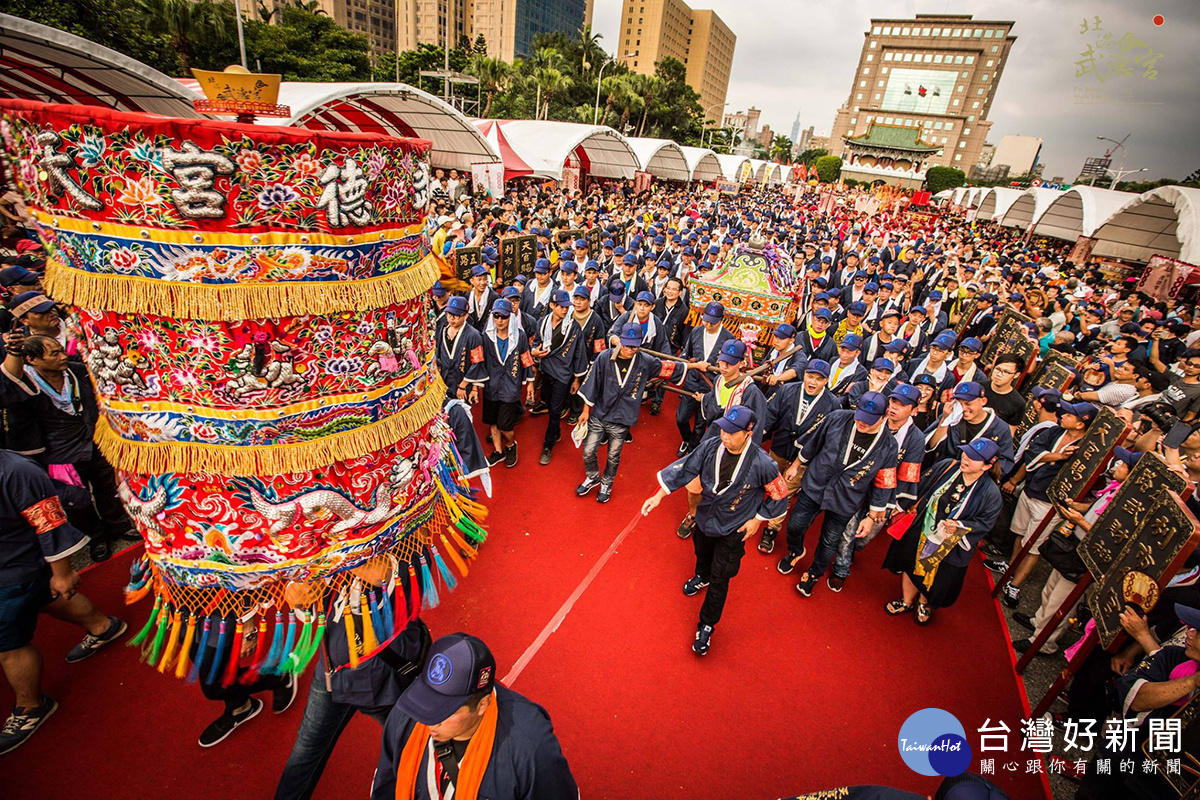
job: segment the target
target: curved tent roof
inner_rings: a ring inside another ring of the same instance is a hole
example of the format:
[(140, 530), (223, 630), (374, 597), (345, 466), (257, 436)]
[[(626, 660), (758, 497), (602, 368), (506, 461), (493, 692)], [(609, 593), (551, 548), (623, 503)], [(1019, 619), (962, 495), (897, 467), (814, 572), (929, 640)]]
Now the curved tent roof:
[(681, 146), (680, 148), (686, 159), (691, 179), (706, 182), (710, 182), (722, 176), (721, 164), (716, 153), (708, 148)]
[(1117, 191), (1080, 184), (1063, 192), (1052, 202), (1034, 228), (1033, 234), (1074, 241), (1081, 235), (1089, 237), (1120, 208), (1139, 196), (1134, 193)]
[(1144, 262), (1155, 254), (1171, 257), (1193, 264), (1200, 264), (1200, 189), (1175, 186), (1162, 186), (1135, 197), (1128, 201), (1094, 231), (1095, 245), (1092, 251), (1094, 255)]
[(957, 206), (963, 205), (965, 201), (964, 198), (969, 190), (967, 187), (958, 187), (953, 190), (952, 198), (951, 199), (952, 205)]
[(681, 148), (673, 141), (664, 139), (629, 137), (628, 142), (639, 160), (642, 170), (659, 178), (685, 182), (690, 180), (691, 172), (685, 155)]
[(999, 219), (1000, 224), (1007, 227), (1015, 227), (1026, 229), (1037, 223), (1050, 205), (1063, 193), (1059, 190), (1049, 189), (1041, 187), (1031, 187), (1024, 192), (1010, 207), (1003, 217)]
[[(469, 170), (473, 163), (501, 161), (500, 155), (494, 147), (466, 117), (442, 100), (415, 87), (401, 83), (341, 83), (283, 82), (280, 89), (279, 103), (290, 106), (292, 115), (287, 125), (317, 130), (356, 131), (423, 138), (432, 141), (431, 163), (436, 167)], [(278, 124), (264, 118), (264, 124)]]
[(989, 191), (991, 187), (976, 187), (969, 190), (965, 202), (968, 207), (978, 208), (983, 198)]
[(1016, 201), (1024, 194), (1023, 190), (1001, 187), (991, 187), (979, 204), (976, 218), (981, 221), (1002, 218)]
[(760, 183), (764, 182), (768, 174), (769, 162), (765, 160), (751, 158), (750, 160), (753, 170), (753, 177), (754, 181)]
[(638, 158), (624, 136), (605, 126), (547, 120), (495, 120), (473, 119), (472, 123), (489, 141), (495, 137), (503, 140), (503, 146), (497, 147), (505, 166), (505, 179), (525, 175), (561, 181), (563, 168), (571, 154), (578, 155), (586, 172), (597, 177), (631, 179), (640, 166)]
[(727, 179), (741, 183), (742, 165), (749, 164), (751, 171), (751, 177), (753, 177), (753, 165), (750, 158), (729, 154), (717, 154), (717, 158), (721, 166), (723, 176)]
[(191, 103), (200, 96), (168, 76), (142, 63), (95, 43), (57, 29), (5, 14), (0, 14), (0, 97), (26, 99), (54, 103), (102, 106), (122, 111), (144, 112), (186, 118), (200, 117)]
[(780, 184), (784, 182), (784, 167), (776, 162), (769, 162), (769, 169), (767, 179), (769, 183), (776, 184)]

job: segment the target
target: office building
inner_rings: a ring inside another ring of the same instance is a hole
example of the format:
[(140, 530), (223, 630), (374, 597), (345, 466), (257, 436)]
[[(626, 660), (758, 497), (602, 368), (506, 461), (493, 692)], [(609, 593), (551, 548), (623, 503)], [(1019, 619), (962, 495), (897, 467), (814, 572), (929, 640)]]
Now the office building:
[(393, 30), (391, 42), (385, 42), (371, 34), (373, 47), (377, 53), (416, 49), (422, 43), (444, 46), (447, 36), (447, 12), (451, 21), (451, 46), (455, 47), (464, 36), (472, 42), (481, 33), (485, 38), (489, 56), (507, 61), (531, 55), (534, 36), (539, 33), (561, 31), (573, 36), (584, 26), (591, 24), (593, 0), (395, 0), (384, 10), (382, 0), (323, 0), (343, 7), (352, 14), (333, 15), (337, 21), (352, 30), (370, 33), (365, 26), (376, 16), (391, 19), (395, 8), (399, 10), (399, 31)]
[(799, 139), (801, 128), (801, 116), (799, 111), (798, 111), (792, 125), (790, 135), (789, 137), (794, 144), (799, 141)]
[(373, 52), (377, 55), (388, 52), (395, 52), (397, 45), (396, 17), (397, 5), (394, 0), (322, 0), (320, 9), (333, 18), (338, 24), (352, 32), (364, 34), (369, 38)]
[(747, 111), (739, 111), (724, 114), (722, 126), (726, 128), (732, 128), (736, 133), (744, 138), (753, 138), (757, 136), (758, 126), (761, 110), (751, 106)]
[(656, 62), (668, 57), (674, 58), (685, 65), (687, 82), (699, 94), (701, 105), (713, 119), (724, 104), (731, 70), (736, 37), (726, 24), (711, 10), (694, 10), (681, 0), (624, 0), (618, 42), (619, 60), (636, 73), (654, 75)]
[(1038, 163), (1041, 148), (1043, 144), (1043, 139), (1030, 136), (1006, 134), (1002, 136), (995, 148), (990, 164), (992, 166), (1005, 165), (1009, 166), (1009, 173), (1014, 176), (1026, 175), (1032, 172)]
[(919, 186), (929, 165), (946, 165), (969, 171), (978, 162), (992, 123), (987, 117), (1009, 53), (1016, 37), (1011, 35), (1013, 21), (987, 21), (960, 14), (918, 14), (912, 19), (871, 19), (847, 101), (836, 114), (830, 138), (830, 153), (844, 157), (843, 173), (858, 180), (878, 180)]

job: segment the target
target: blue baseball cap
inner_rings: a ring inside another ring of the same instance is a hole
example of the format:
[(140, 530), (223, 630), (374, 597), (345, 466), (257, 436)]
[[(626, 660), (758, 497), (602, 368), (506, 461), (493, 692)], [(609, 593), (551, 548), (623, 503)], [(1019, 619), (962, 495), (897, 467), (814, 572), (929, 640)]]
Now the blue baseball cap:
[(789, 323), (782, 323), (774, 330), (774, 336), (785, 339), (789, 339), (794, 337), (796, 333), (795, 327)]
[(893, 308), (889, 308), (880, 315), (880, 320), (885, 319), (891, 317), (899, 318), (901, 315), (898, 309)]
[(586, 263), (585, 268), (585, 272), (591, 270), (599, 271), (599, 265), (597, 261), (593, 259), (589, 259)]
[(832, 312), (827, 308), (819, 308), (813, 311), (813, 315), (814, 319), (822, 319), (828, 321), (832, 321)]
[(492, 689), (495, 684), (496, 661), (487, 645), (477, 638), (464, 633), (455, 633), (437, 639), (430, 648), (424, 670), (400, 696), (396, 704), (406, 715), (423, 724), (436, 725), (450, 717), (475, 693)]
[(1080, 402), (1074, 403), (1060, 402), (1058, 406), (1057, 413), (1060, 418), (1067, 414), (1075, 416), (1086, 424), (1091, 422), (1095, 417), (1098, 412), (1097, 406), (1087, 402)]
[(590, 290), (585, 286), (576, 286), (572, 294), (573, 298), (582, 298), (587, 299), (590, 303), (591, 297)]
[(635, 300), (638, 302), (644, 302), (652, 305), (656, 302), (654, 296), (651, 292), (643, 290), (637, 294)]
[(24, 285), (28, 286), (37, 284), (38, 276), (22, 266), (12, 266), (0, 271), (0, 286), (8, 287), (15, 285)]
[(500, 293), (501, 297), (506, 299), (519, 298), (521, 293), (521, 290), (514, 286), (507, 286), (502, 289)]
[(718, 323), (723, 320), (725, 313), (724, 306), (718, 302), (711, 302), (706, 305), (701, 318), (703, 322), (712, 323)]
[(821, 359), (811, 359), (807, 364), (804, 370), (807, 373), (817, 373), (827, 378), (830, 373), (830, 367), (829, 363)]
[(866, 304), (861, 301), (855, 301), (850, 304), (847, 309), (849, 314), (857, 316), (862, 316), (866, 314), (867, 308)]
[(896, 338), (884, 346), (885, 352), (894, 353), (902, 353), (908, 349), (909, 345), (906, 339)]
[(529, 279), (526, 275), (518, 273), (513, 279), (514, 283), (518, 283), (522, 286), (526, 285)]
[(488, 275), (489, 271), (484, 265), (480, 264), (472, 267), (470, 273), (472, 277)]
[(966, 445), (960, 445), (960, 450), (972, 460), (985, 463), (989, 463), (996, 458), (999, 451), (999, 447), (994, 441), (984, 438), (978, 438)]
[(897, 385), (890, 394), (890, 398), (909, 405), (914, 405), (918, 403), (920, 399), (920, 392), (915, 386), (901, 383)]
[(496, 300), (492, 308), (492, 313), (495, 315), (499, 315), (505, 317), (510, 317), (513, 311), (513, 306), (510, 300), (502, 298), (503, 299)]
[(928, 296), (930, 300), (938, 301), (942, 299), (943, 293), (939, 290), (930, 291)]
[(863, 288), (864, 293), (868, 292), (877, 294), (879, 290), (878, 284), (872, 281), (866, 284)]
[(564, 272), (572, 274), (578, 274), (578, 264), (572, 259), (568, 259), (560, 262), (559, 268), (560, 272)]
[(909, 314), (919, 313), (923, 316), (928, 316), (928, 310), (926, 307), (918, 305), (911, 308)]
[(871, 365), (871, 369), (876, 370), (883, 370), (889, 372), (893, 372), (895, 369), (895, 363), (889, 359), (880, 357), (874, 360)]
[(956, 386), (953, 392), (953, 398), (960, 400), (974, 400), (984, 396), (984, 391), (982, 387), (979, 383), (971, 381), (963, 381)]
[(643, 340), (643, 333), (641, 325), (637, 323), (627, 323), (621, 330), (619, 339), (621, 344), (628, 347), (637, 347), (641, 345)]
[(550, 261), (546, 258), (538, 258), (533, 269), (534, 273), (544, 274), (550, 272)]
[(746, 353), (746, 344), (740, 340), (727, 340), (722, 347), (718, 360), (725, 363), (739, 363), (744, 360)]
[(441, 297), (446, 295), (448, 291), (439, 280), (435, 282), (431, 288), (431, 292), (434, 296)]
[(627, 253), (623, 258), (623, 263), (627, 265), (637, 265), (637, 256), (631, 253)]
[(468, 304), (466, 298), (461, 296), (453, 296), (447, 301), (446, 313), (458, 316), (465, 315), (468, 310)]
[(724, 415), (716, 420), (716, 424), (722, 430), (728, 433), (742, 432), (748, 430), (756, 424), (757, 418), (753, 410), (743, 405), (734, 405), (727, 410)]
[(960, 348), (965, 348), (977, 353), (981, 352), (983, 348), (983, 344), (981, 340), (975, 337), (969, 337), (961, 341)]
[(913, 385), (927, 385), (936, 389), (940, 385), (937, 379), (933, 375), (926, 373), (922, 373), (913, 380)]
[(936, 336), (932, 342), (931, 346), (947, 350), (955, 350), (956, 338), (952, 331), (943, 331)]
[(616, 297), (623, 297), (626, 291), (625, 283), (619, 280), (615, 280), (609, 284), (609, 294)]
[(849, 333), (844, 337), (838, 347), (854, 351), (860, 350), (863, 342), (862, 338), (859, 334)]
[(1112, 452), (1114, 457), (1131, 467), (1145, 454), (1133, 451), (1121, 446), (1115, 446)]
[(576, 239), (574, 242), (574, 249), (585, 249), (589, 246), (585, 239)]
[(567, 308), (572, 307), (571, 296), (567, 291), (559, 289), (553, 292), (552, 302), (562, 307)]
[(855, 410), (855, 417), (857, 421), (873, 425), (878, 422), (886, 414), (887, 406), (887, 398), (879, 392), (868, 391), (860, 397)]
[(498, 263), (498, 254), (493, 251), (484, 250), (481, 255), (481, 260), (488, 265), (494, 265)]

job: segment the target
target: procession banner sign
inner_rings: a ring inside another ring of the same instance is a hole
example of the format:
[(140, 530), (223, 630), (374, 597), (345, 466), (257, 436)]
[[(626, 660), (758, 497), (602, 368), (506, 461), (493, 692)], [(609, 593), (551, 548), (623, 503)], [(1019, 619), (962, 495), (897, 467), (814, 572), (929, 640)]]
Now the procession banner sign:
[(974, 314), (977, 308), (978, 300), (972, 300), (962, 308), (961, 315), (954, 327), (954, 332), (957, 339), (961, 340), (963, 333)]
[(456, 277), (465, 283), (469, 283), (471, 271), (473, 267), (482, 263), (482, 249), (478, 247), (462, 247), (452, 251)]
[(1072, 456), (1063, 463), (1047, 488), (1047, 495), (1052, 503), (1059, 506), (1064, 506), (1078, 499), (1091, 485), (1103, 468), (1113, 448), (1120, 444), (1126, 432), (1126, 423), (1109, 406), (1101, 406), (1098, 414), (1091, 422)]
[(1038, 386), (1057, 389), (1061, 391), (1069, 386), (1074, 376), (1065, 366), (1057, 362), (1044, 363), (1037, 373), (1035, 379), (1027, 386), (1026, 393), (1028, 397), (1025, 411), (1014, 432), (1014, 440), (1020, 440), (1036, 422), (1038, 413), (1036, 404), (1032, 396), (1032, 389)]
[(1027, 363), (1029, 358), (1037, 349), (1037, 344), (1029, 339), (1026, 333), (1025, 325), (1032, 321), (1028, 316), (1011, 308), (1005, 308), (982, 354), (981, 364), (992, 364), (999, 355), (1012, 353), (1022, 357)]
[(532, 269), (536, 253), (536, 235), (523, 235), (505, 238), (500, 240), (499, 274), (496, 281), (501, 284), (509, 284), (519, 273), (526, 272)]
[(587, 231), (586, 239), (588, 243), (588, 255), (589, 259), (599, 259), (602, 251), (603, 231), (599, 226), (595, 226)]

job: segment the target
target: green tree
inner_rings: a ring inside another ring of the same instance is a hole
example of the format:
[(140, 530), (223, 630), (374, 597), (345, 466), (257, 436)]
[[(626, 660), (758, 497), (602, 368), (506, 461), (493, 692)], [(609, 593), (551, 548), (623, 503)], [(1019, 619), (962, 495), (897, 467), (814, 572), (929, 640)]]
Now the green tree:
[(828, 150), (821, 148), (803, 150), (797, 157), (796, 162), (801, 163), (808, 167), (812, 167), (815, 163), (817, 159), (828, 154)]
[(781, 163), (791, 163), (791, 155), (793, 144), (790, 138), (784, 135), (776, 134), (773, 139), (769, 157)]
[(842, 161), (839, 157), (831, 155), (825, 155), (816, 159), (815, 165), (819, 179), (824, 182), (835, 182), (839, 178), (842, 165)]
[(277, 24), (269, 25), (257, 20), (245, 20), (244, 25), (248, 58), (252, 68), (282, 74), (284, 80), (331, 81), (364, 81), (372, 77), (370, 43), (365, 35), (350, 32), (325, 15), (320, 15), (292, 6), (282, 8)]
[(486, 38), (482, 32), (479, 32), (474, 41), (472, 49), (474, 55), (479, 56), (486, 56), (488, 55)]
[(602, 38), (602, 34), (593, 34), (592, 25), (583, 25), (579, 30), (580, 64), (582, 73), (587, 73), (599, 68), (607, 58), (599, 43)]
[[(234, 7), (231, 3), (206, 0), (141, 0), (140, 5), (145, 17), (145, 23), (152, 32), (169, 40), (179, 59), (179, 70), (184, 75), (192, 67), (218, 70), (241, 60), (236, 40), (236, 23)], [(266, 23), (255, 21), (259, 26)]]
[(485, 97), (484, 106), (479, 115), (484, 118), (489, 118), (496, 95), (506, 89), (510, 79), (510, 66), (502, 60), (490, 58), (485, 55), (474, 54), (467, 70), (480, 81), (480, 87)]
[(965, 184), (965, 174), (962, 170), (950, 167), (940, 166), (933, 166), (926, 171), (925, 184), (926, 190), (936, 194), (947, 189), (956, 188)]

